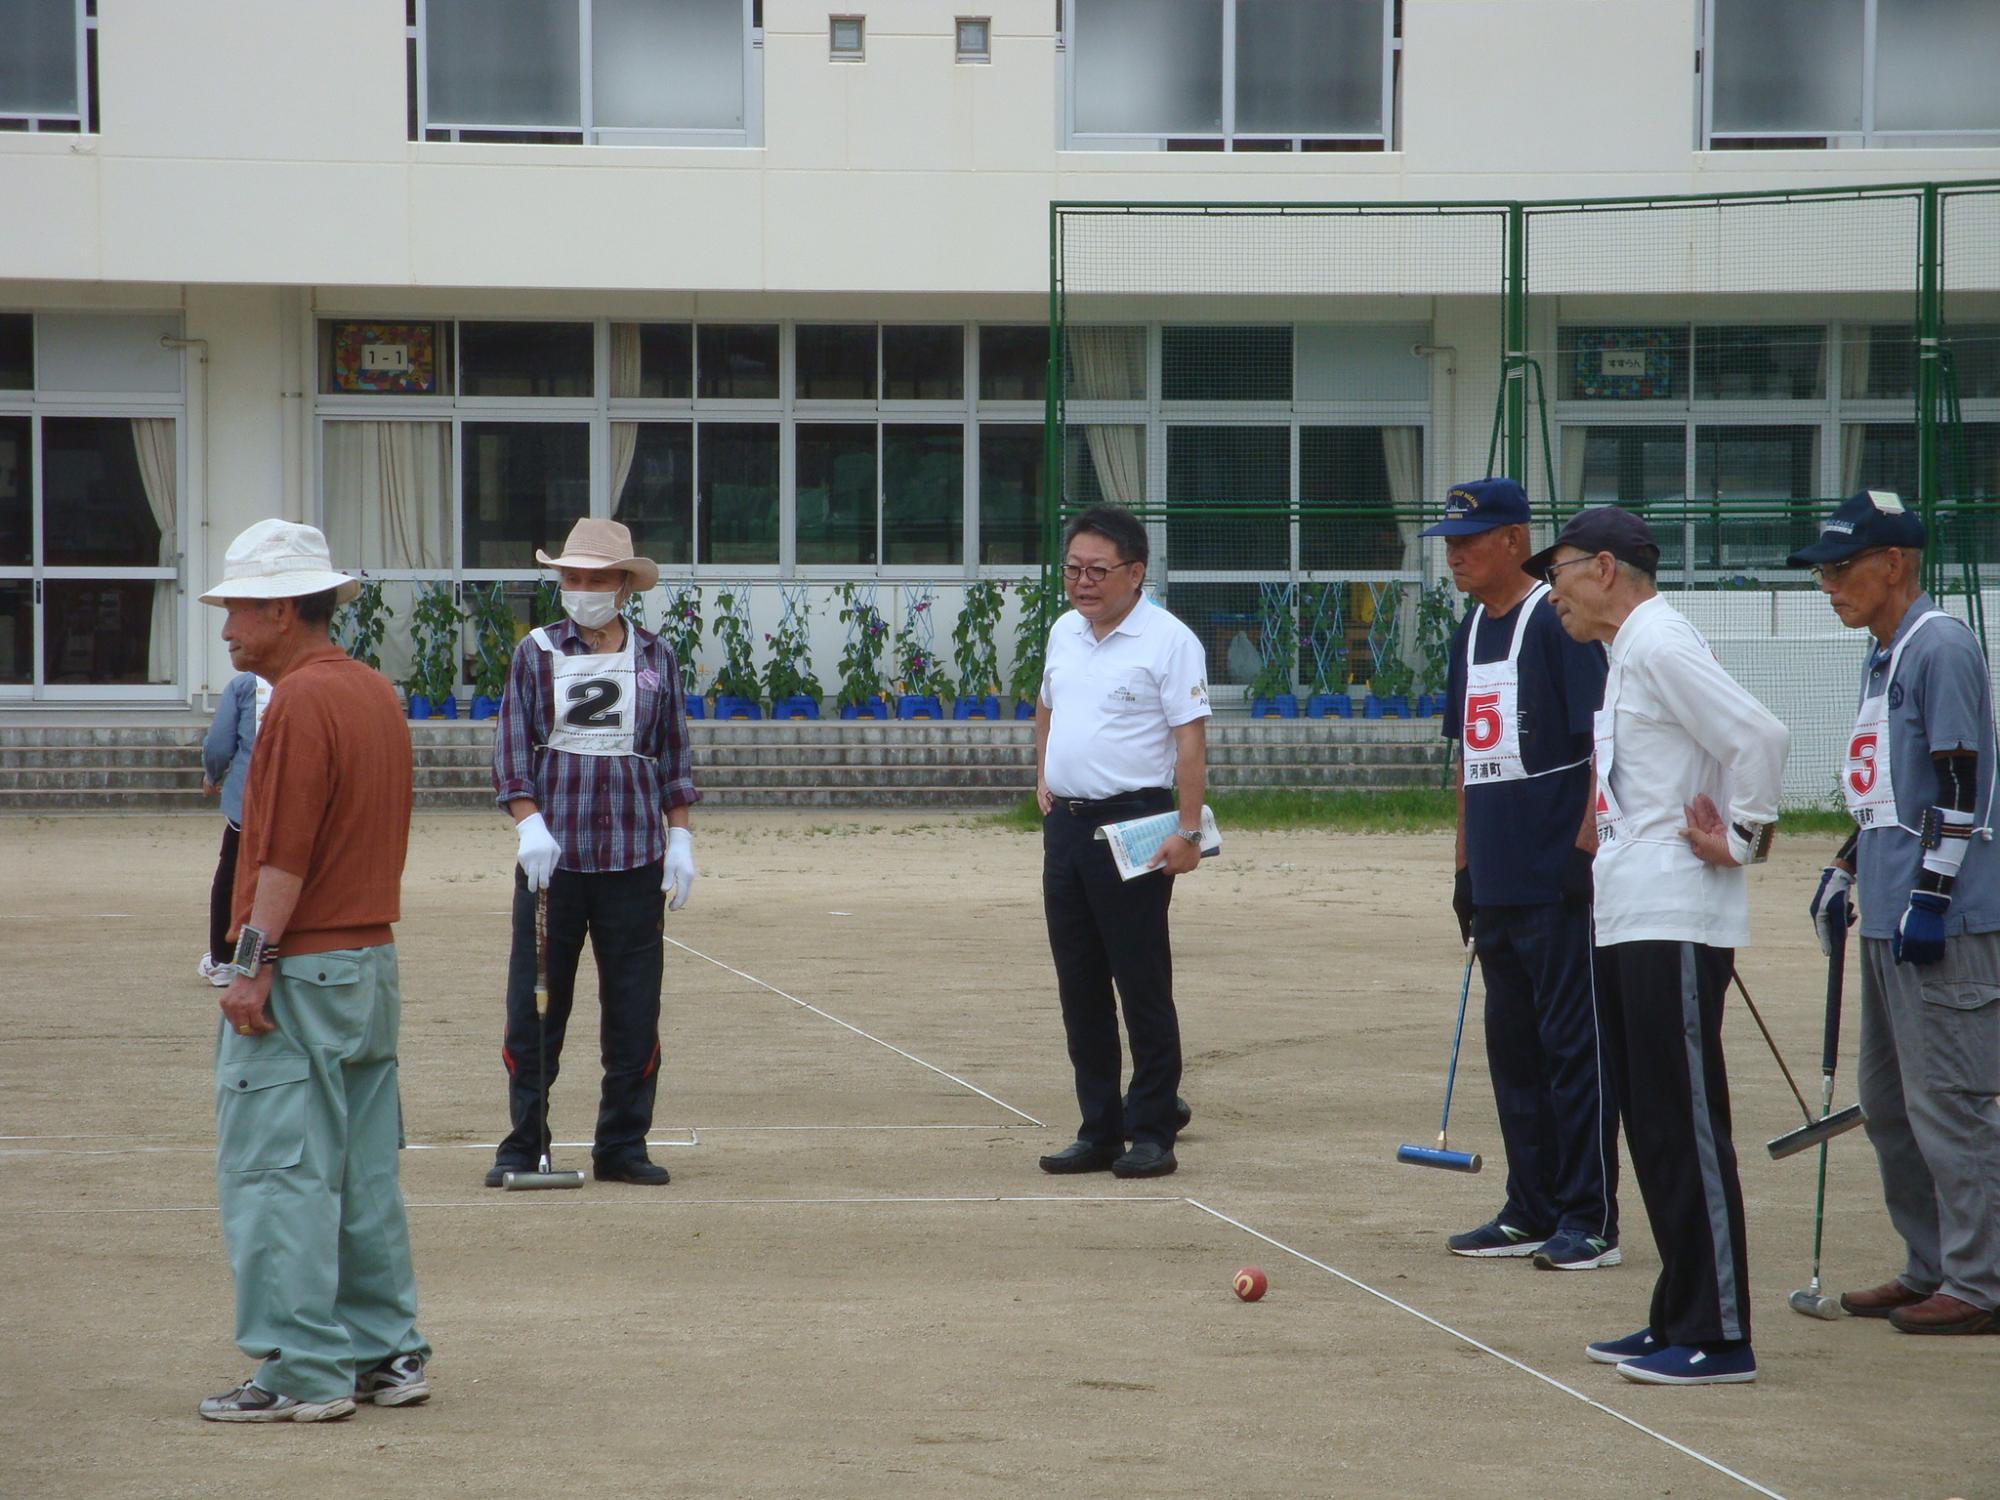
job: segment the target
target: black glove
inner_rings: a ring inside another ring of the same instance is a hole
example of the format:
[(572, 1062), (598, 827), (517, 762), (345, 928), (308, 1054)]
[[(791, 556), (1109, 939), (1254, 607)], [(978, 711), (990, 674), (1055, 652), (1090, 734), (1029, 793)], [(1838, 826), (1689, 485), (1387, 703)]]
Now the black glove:
[(1592, 852), (1573, 846), (1569, 851), (1567, 863), (1562, 882), (1562, 898), (1565, 903), (1588, 905), (1594, 900), (1593, 857)]
[(1469, 867), (1459, 867), (1455, 874), (1452, 898), (1452, 906), (1460, 928), (1462, 943), (1470, 943), (1472, 939), (1475, 911), (1472, 895)]

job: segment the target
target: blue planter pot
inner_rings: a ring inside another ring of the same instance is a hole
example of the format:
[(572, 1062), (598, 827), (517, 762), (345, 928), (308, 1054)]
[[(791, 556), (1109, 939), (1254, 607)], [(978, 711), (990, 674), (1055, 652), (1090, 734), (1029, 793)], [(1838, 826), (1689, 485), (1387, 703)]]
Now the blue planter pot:
[(1035, 704), (1029, 700), (1018, 700), (1015, 704), (1013, 712), (1013, 718), (1018, 721), (1023, 720), (1032, 720), (1035, 716), (1036, 711)]
[(771, 714), (772, 720), (816, 720), (820, 718), (820, 707), (818, 700), (808, 695), (796, 694), (773, 704)]
[(1296, 719), (1299, 715), (1299, 704), (1296, 696), (1292, 694), (1282, 694), (1269, 698), (1254, 699), (1251, 706), (1251, 717), (1258, 718)]
[(755, 700), (731, 695), (719, 695), (716, 700), (714, 717), (718, 720), (761, 720), (764, 716), (761, 706)]
[(1377, 719), (1385, 717), (1398, 717), (1407, 718), (1411, 716), (1409, 699), (1404, 695), (1394, 695), (1387, 698), (1379, 698), (1370, 694), (1364, 708), (1364, 718)]
[(848, 704), (841, 706), (840, 717), (844, 720), (870, 719), (881, 721), (887, 720), (889, 716), (887, 704), (877, 696), (859, 704)]
[(1312, 694), (1305, 706), (1305, 713), (1308, 718), (1336, 717), (1345, 719), (1350, 717), (1351, 710), (1350, 701), (1345, 694)]
[(433, 717), (437, 717), (450, 720), (455, 720), (459, 718), (457, 699), (450, 696), (433, 701), (432, 710)]
[(686, 718), (690, 720), (702, 720), (707, 718), (707, 706), (705, 698), (692, 694), (687, 694), (684, 699)]
[(408, 700), (407, 709), (408, 717), (412, 720), (428, 720), (432, 715), (430, 700), (425, 694), (411, 694)]
[(997, 696), (985, 695), (974, 697), (961, 697), (954, 702), (953, 720), (998, 720), (1002, 718), (1000, 702)]
[(898, 696), (895, 715), (898, 720), (943, 719), (944, 715), (937, 696), (905, 694)]
[(472, 700), (469, 717), (473, 720), (478, 721), (493, 718), (498, 714), (500, 699), (477, 693)]

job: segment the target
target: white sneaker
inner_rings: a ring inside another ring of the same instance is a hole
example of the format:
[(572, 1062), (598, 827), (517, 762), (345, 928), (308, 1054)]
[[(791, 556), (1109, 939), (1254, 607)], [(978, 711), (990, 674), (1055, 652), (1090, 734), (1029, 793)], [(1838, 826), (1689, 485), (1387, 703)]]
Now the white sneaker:
[(235, 1389), (200, 1401), (198, 1412), (201, 1418), (213, 1421), (246, 1422), (316, 1422), (342, 1419), (354, 1414), (355, 1402), (349, 1397), (339, 1397), (327, 1402), (307, 1403), (267, 1391), (249, 1380)]
[(357, 1372), (354, 1401), (388, 1407), (420, 1403), (428, 1399), (430, 1392), (422, 1357), (416, 1354), (405, 1354), (386, 1361), (370, 1369)]
[(197, 968), (198, 975), (217, 988), (227, 988), (232, 981), (235, 973), (233, 966), (226, 964), (216, 964), (209, 953), (204, 952), (199, 961)]

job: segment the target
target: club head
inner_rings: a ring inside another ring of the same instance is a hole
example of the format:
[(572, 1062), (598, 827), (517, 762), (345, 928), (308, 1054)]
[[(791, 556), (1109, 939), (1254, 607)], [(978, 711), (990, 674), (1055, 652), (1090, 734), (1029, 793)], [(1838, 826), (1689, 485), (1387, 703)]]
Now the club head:
[(1861, 1106), (1857, 1103), (1768, 1142), (1767, 1149), (1772, 1160), (1781, 1160), (1826, 1142), (1866, 1122)]
[(584, 1185), (584, 1174), (581, 1170), (551, 1171), (544, 1166), (544, 1170), (532, 1171), (517, 1170), (504, 1173), (502, 1181), (503, 1190), (510, 1191), (561, 1189), (581, 1189)]
[(1465, 1153), (1411, 1144), (1402, 1144), (1397, 1148), (1396, 1159), (1399, 1163), (1477, 1174), (1483, 1166), (1481, 1157), (1476, 1153)]
[(1794, 1291), (1789, 1296), (1788, 1303), (1792, 1310), (1803, 1315), (1829, 1321), (1838, 1320), (1846, 1316), (1836, 1296), (1819, 1294), (1808, 1288)]

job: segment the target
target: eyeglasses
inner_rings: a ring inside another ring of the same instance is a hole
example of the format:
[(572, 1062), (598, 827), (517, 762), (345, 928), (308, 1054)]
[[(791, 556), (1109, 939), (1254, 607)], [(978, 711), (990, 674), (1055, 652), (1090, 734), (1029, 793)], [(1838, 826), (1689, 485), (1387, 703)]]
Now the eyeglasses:
[(1131, 567), (1138, 560), (1132, 559), (1109, 566), (1096, 565), (1082, 566), (1066, 563), (1061, 570), (1064, 580), (1069, 583), (1086, 580), (1092, 584), (1101, 584), (1115, 568)]
[(1878, 555), (1890, 549), (1879, 547), (1864, 550), (1847, 559), (1813, 566), (1810, 571), (1815, 583), (1826, 581), (1838, 581), (1857, 563), (1866, 558)]
[(1585, 556), (1547, 565), (1544, 570), (1544, 580), (1552, 580), (1557, 573), (1564, 569), (1585, 563), (1594, 562), (1599, 554), (1594, 553)]

